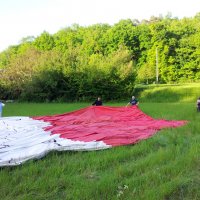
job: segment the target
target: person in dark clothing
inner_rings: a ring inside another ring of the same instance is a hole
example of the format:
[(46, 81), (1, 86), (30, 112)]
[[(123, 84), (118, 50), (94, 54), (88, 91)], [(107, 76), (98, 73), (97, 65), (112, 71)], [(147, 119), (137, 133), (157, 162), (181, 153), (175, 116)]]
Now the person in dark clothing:
[(197, 100), (197, 104), (196, 102), (197, 107), (197, 111), (200, 112), (200, 96)]
[(132, 96), (131, 100), (129, 101), (131, 102), (127, 102), (129, 103), (125, 106), (132, 105), (138, 105), (139, 103), (139, 101), (134, 97), (136, 96)]
[(91, 104), (97, 106), (102, 106), (103, 105), (102, 101), (100, 97), (98, 97), (96, 101), (95, 99), (95, 102)]

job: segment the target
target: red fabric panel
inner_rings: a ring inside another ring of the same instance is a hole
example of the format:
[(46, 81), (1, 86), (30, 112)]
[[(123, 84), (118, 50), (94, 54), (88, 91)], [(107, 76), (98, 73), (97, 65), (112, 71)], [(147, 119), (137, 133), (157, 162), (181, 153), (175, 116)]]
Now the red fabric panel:
[(131, 144), (136, 143), (142, 139), (146, 139), (152, 136), (159, 130), (163, 128), (172, 127), (176, 127), (184, 125), (187, 121), (173, 121), (154, 119), (141, 111), (137, 106), (125, 107), (119, 107), (97, 106), (92, 106), (72, 112), (59, 115), (36, 117), (33, 119), (42, 120), (52, 124), (44, 130), (50, 130), (53, 134), (60, 134), (60, 137), (63, 138), (87, 142), (92, 141), (102, 141), (109, 145), (115, 146)]

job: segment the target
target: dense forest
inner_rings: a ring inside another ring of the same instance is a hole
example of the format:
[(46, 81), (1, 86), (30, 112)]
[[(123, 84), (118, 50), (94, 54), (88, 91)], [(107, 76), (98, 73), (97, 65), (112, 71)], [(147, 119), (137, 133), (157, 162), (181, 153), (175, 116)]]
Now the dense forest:
[(0, 54), (0, 99), (16, 99), (24, 101), (84, 101), (93, 99), (98, 96), (102, 96), (106, 100), (129, 98), (136, 83), (150, 84), (156, 82), (156, 66), (158, 66), (159, 78), (159, 83), (199, 82), (200, 78), (200, 12), (193, 17), (180, 19), (174, 18), (170, 15), (157, 17), (152, 17), (148, 20), (141, 21), (128, 19), (120, 21), (114, 25), (102, 24), (97, 24), (85, 27), (75, 24), (71, 26), (60, 30), (54, 34), (50, 34), (46, 31), (37, 37), (30, 36), (22, 39), (19, 45), (11, 46)]

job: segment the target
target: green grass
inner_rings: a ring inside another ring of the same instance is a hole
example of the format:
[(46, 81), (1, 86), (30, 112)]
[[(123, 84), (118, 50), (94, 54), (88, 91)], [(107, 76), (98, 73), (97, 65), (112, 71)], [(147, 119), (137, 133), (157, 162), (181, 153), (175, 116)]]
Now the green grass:
[(200, 95), (200, 83), (194, 83), (192, 84), (187, 84), (167, 85), (164, 84), (160, 85), (140, 85), (136, 86), (135, 91), (138, 97), (139, 96), (141, 101), (146, 102), (180, 102), (184, 103), (185, 102), (190, 103), (195, 102)]
[[(174, 129), (166, 129), (159, 132), (150, 139), (142, 141), (137, 144), (133, 145), (111, 148), (113, 149), (89, 152), (72, 152), (68, 151), (62, 152), (52, 152), (42, 159), (29, 161), (20, 166), (14, 167), (5, 167), (0, 169), (0, 199), (7, 200), (19, 199), (36, 200), (41, 200), (45, 199), (54, 200), (58, 199), (83, 200), (101, 200), (122, 199), (128, 200), (137, 199), (158, 200), (163, 199), (167, 200), (200, 199), (200, 192), (199, 188), (200, 182), (200, 116), (196, 111), (193, 103), (140, 103), (140, 108), (146, 113), (156, 118), (174, 119), (181, 120), (189, 120), (188, 125)], [(11, 104), (7, 104), (4, 110), (4, 116), (26, 115), (25, 116), (45, 115), (57, 113), (62, 113), (78, 109), (89, 105), (89, 103), (59, 104), (36, 104), (15, 103)], [(120, 103), (106, 104), (107, 105), (118, 106), (127, 104), (125, 101)]]
[(34, 116), (47, 115), (51, 115), (61, 113), (68, 112), (82, 108), (91, 105), (88, 103), (7, 103), (3, 111), (3, 116)]

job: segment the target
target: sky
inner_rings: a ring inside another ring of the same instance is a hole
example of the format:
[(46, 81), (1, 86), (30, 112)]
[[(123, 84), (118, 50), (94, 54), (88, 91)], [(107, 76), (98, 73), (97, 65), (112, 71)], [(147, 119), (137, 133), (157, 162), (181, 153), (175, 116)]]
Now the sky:
[(22, 39), (28, 36), (39, 36), (42, 32), (46, 31), (53, 34), (61, 29), (72, 25), (73, 24), (78, 24), (83, 26), (87, 26), (98, 23), (106, 23), (112, 25), (118, 22), (122, 19), (136, 19), (140, 20), (144, 19), (148, 19), (152, 16), (158, 16), (160, 15), (165, 16), (169, 13), (171, 13), (172, 17), (177, 17), (180, 19), (184, 17), (194, 17), (200, 10), (200, 0), (124, 0), (0, 0), (0, 51), (3, 51), (11, 45), (18, 45)]

